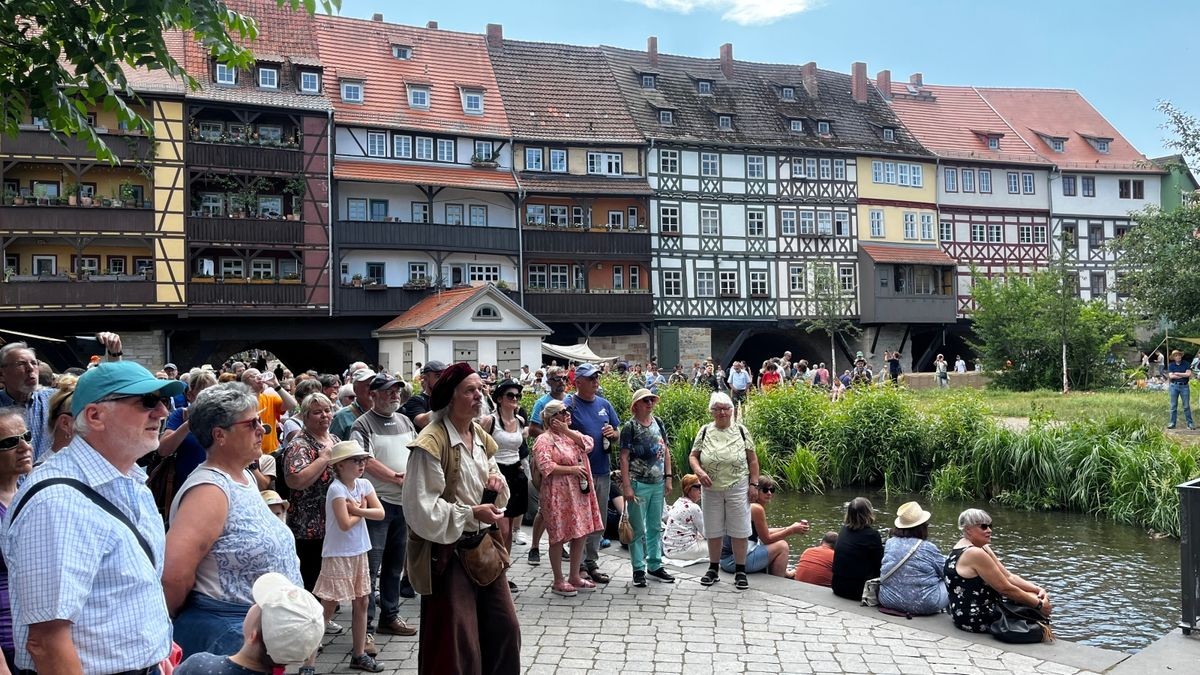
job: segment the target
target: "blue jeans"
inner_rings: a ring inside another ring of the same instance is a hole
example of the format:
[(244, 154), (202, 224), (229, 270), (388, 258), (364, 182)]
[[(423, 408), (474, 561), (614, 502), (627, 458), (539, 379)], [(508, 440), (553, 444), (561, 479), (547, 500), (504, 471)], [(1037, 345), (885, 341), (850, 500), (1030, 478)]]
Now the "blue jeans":
[(193, 591), (174, 621), (173, 639), (182, 648), (184, 659), (198, 652), (207, 652), (217, 655), (231, 655), (239, 651), (243, 643), (243, 622), (251, 606), (220, 601)]
[(1186, 422), (1189, 428), (1194, 427), (1192, 412), (1190, 406), (1190, 392), (1188, 383), (1179, 384), (1173, 383), (1169, 386), (1170, 408), (1170, 426), (1175, 427), (1177, 423), (1177, 406), (1179, 398), (1182, 398)]
[(376, 610), (375, 592), (378, 588), (381, 623), (387, 623), (399, 615), (400, 581), (405, 565), (407, 526), (401, 506), (380, 500), (384, 510), (384, 519), (376, 521), (368, 520), (367, 525), (372, 547), (368, 555), (372, 587), (368, 608), (368, 624), (373, 624)]
[(653, 484), (631, 481), (631, 485), (637, 500), (627, 505), (630, 523), (634, 533), (634, 538), (630, 545), (630, 555), (633, 571), (662, 569), (662, 515), (664, 503), (664, 483)]

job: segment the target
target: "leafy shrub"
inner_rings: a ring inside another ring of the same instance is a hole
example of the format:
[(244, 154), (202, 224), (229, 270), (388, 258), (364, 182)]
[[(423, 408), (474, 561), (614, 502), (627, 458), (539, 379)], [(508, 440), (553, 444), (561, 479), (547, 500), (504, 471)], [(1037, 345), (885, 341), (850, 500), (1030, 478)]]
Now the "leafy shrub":
[(622, 423), (632, 416), (631, 408), (632, 394), (625, 379), (614, 373), (601, 376), (600, 380), (601, 390), (601, 395), (611, 403)]
[(774, 460), (775, 464), (774, 471), (778, 474), (780, 481), (790, 489), (799, 492), (806, 492), (821, 493), (823, 488), (823, 481), (821, 475), (820, 461), (816, 453), (804, 445), (798, 445), (791, 456), (785, 461)]
[(678, 476), (692, 472), (688, 459), (694, 441), (701, 425), (698, 420), (689, 420), (680, 424), (677, 431), (673, 433), (668, 431), (672, 461), (673, 472)]
[[(659, 401), (654, 411), (662, 420), (669, 434), (674, 437), (682, 426), (690, 422), (707, 422), (710, 417), (708, 406), (710, 393), (707, 389), (684, 384), (676, 384), (658, 387)], [(689, 444), (694, 437), (688, 439)]]
[(766, 442), (770, 452), (787, 453), (798, 444), (808, 444), (813, 441), (819, 421), (830, 412), (830, 404), (826, 394), (819, 390), (804, 386), (778, 387), (766, 392), (757, 393), (752, 396), (744, 415), (744, 423), (756, 440)]
[(831, 476), (837, 484), (882, 485), (886, 491), (912, 492), (924, 487), (923, 475), (927, 472), (927, 455), (921, 420), (906, 392), (894, 387), (867, 387), (851, 389), (843, 403), (834, 406), (817, 425), (816, 444), (827, 453)]

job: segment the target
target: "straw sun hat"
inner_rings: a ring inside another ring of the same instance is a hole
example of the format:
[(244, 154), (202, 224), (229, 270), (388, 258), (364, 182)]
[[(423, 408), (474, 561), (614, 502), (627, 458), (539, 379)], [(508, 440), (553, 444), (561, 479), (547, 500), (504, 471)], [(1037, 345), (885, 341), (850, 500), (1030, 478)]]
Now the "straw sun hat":
[(901, 505), (897, 511), (897, 516), (894, 523), (897, 528), (908, 529), (917, 527), (927, 522), (931, 517), (931, 513), (923, 509), (917, 501), (911, 501)]

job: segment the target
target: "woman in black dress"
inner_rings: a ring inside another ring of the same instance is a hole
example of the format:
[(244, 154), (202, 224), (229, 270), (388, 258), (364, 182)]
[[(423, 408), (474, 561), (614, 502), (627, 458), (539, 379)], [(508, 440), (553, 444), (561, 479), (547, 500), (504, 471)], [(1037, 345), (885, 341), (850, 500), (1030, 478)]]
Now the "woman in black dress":
[(871, 502), (865, 498), (859, 497), (848, 502), (844, 525), (839, 534), (835, 549), (832, 573), (832, 589), (835, 595), (856, 601), (861, 600), (864, 584), (868, 580), (879, 576), (884, 549), (879, 532), (874, 527), (874, 511)]

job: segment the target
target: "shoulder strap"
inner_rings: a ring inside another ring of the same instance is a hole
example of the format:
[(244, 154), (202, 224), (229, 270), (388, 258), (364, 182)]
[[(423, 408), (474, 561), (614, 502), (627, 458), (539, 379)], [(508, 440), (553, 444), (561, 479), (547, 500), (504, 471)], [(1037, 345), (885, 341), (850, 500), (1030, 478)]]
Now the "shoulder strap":
[(15, 506), (10, 522), (14, 523), (25, 505), (31, 497), (46, 488), (55, 485), (65, 485), (77, 490), (106, 512), (129, 528), (148, 558), (152, 566), (156, 565), (151, 545), (123, 512), (88, 485), (78, 480), (66, 477), (56, 477), (39, 482), (30, 489)]
[(916, 545), (912, 547), (894, 567), (885, 574), (881, 575), (880, 580), (882, 582), (891, 576), (903, 566), (921, 545), (922, 540), (918, 539)]
[(454, 451), (449, 445), (447, 433), (447, 445), (446, 450), (440, 453), (440, 459), (444, 475), (445, 487), (441, 495), (442, 499), (448, 502), (454, 502), (459, 476), (459, 464), (460, 460), (459, 453)]

